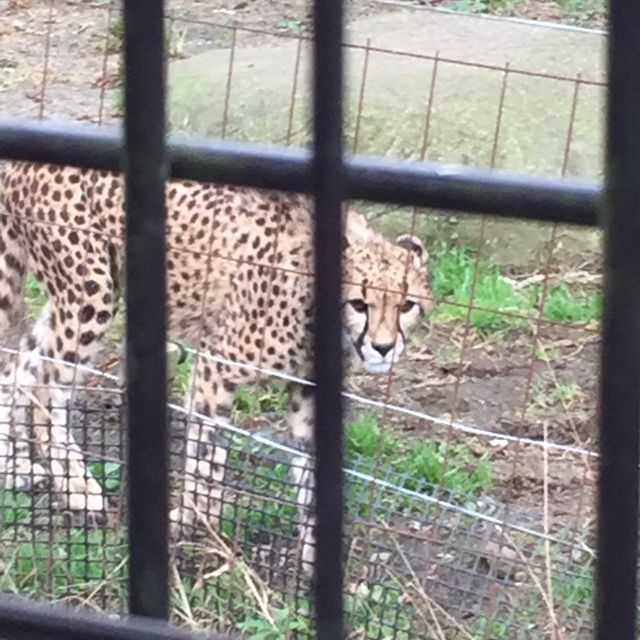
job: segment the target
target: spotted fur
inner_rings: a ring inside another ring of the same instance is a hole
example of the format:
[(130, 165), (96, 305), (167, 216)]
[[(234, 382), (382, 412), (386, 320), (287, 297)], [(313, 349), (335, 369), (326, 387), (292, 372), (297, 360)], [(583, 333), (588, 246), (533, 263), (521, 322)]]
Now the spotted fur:
[[(30, 334), (23, 339), (18, 360), (2, 372), (3, 406), (0, 410), (0, 462), (8, 476), (24, 487), (28, 479), (44, 475), (43, 465), (31, 461), (23, 439), (15, 439), (25, 422), (11, 408), (12, 399), (26, 391), (34, 404), (34, 435), (43, 461), (47, 461), (56, 489), (72, 509), (105, 510), (105, 500), (66, 424), (65, 408), (82, 373), (74, 364), (89, 365), (117, 312), (121, 288), (124, 234), (123, 177), (112, 173), (41, 164), (11, 163), (5, 167), (1, 185), (0, 234), (0, 330), (11, 322), (28, 270), (36, 274), (49, 300)], [(222, 185), (171, 180), (166, 185), (168, 324), (171, 336), (199, 350), (187, 399), (189, 409), (222, 422), (228, 420), (235, 387), (256, 380), (256, 366), (312, 380), (313, 266), (312, 243), (312, 209), (306, 199), (297, 196)], [(403, 352), (407, 334), (429, 305), (425, 249), (416, 238), (404, 236), (394, 244), (373, 231), (360, 215), (348, 213), (345, 236), (344, 305), (345, 351), (370, 371), (384, 373)], [(199, 513), (215, 519), (220, 513), (220, 491), (227, 454), (213, 427), (194, 420), (189, 429), (184, 488), (178, 507), (172, 512), (174, 522), (193, 523)], [(296, 439), (309, 441), (313, 411), (313, 388), (291, 384), (289, 424)], [(309, 506), (311, 488), (309, 471), (301, 462), (296, 468), (298, 479), (305, 478), (298, 500), (302, 509)], [(311, 525), (301, 534), (307, 542)]]

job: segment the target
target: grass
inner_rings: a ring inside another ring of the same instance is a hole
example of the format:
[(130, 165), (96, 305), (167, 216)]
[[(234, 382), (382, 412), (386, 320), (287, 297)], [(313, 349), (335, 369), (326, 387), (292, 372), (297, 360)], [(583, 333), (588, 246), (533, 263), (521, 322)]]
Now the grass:
[[(435, 297), (442, 300), (432, 315), (433, 321), (452, 320), (465, 321), (469, 312), (468, 307), (472, 301), (473, 305), (469, 318), (470, 324), (482, 334), (526, 326), (529, 318), (533, 319), (538, 316), (543, 290), (538, 282), (518, 287), (514, 280), (505, 276), (500, 267), (478, 257), (476, 252), (468, 247), (448, 246), (441, 244), (432, 251), (432, 286)], [(542, 315), (544, 320), (578, 323), (594, 323), (600, 318), (601, 292), (590, 287), (577, 285), (570, 287), (564, 283), (552, 284), (547, 287)]]
[[(0, 530), (2, 540), (0, 582), (0, 591), (38, 595), (48, 594), (51, 598), (81, 601), (86, 599), (92, 594), (118, 599), (123, 597), (125, 545), (122, 535), (108, 529), (96, 529), (72, 528), (44, 534), (28, 535), (29, 528), (25, 522), (20, 522), (14, 527), (3, 526)], [(6, 500), (7, 494), (6, 490), (2, 499)]]
[(582, 609), (589, 608), (593, 605), (594, 589), (594, 582), (591, 568), (580, 572), (574, 575), (568, 575), (556, 576), (552, 578), (552, 587), (555, 601), (565, 609)]
[[(65, 528), (47, 530), (30, 528), (33, 505), (28, 495), (5, 490), (0, 493), (2, 521), (0, 528), (0, 591), (32, 595), (114, 611), (120, 610), (126, 603), (126, 530)], [(228, 541), (232, 538), (228, 533), (223, 538), (212, 532), (211, 537), (194, 545), (182, 547), (185, 563), (191, 561), (192, 569), (186, 570), (180, 565), (173, 565), (172, 613), (175, 620), (196, 628), (233, 627), (250, 640), (286, 640), (292, 637), (309, 640), (313, 637), (311, 625), (311, 606), (307, 597), (296, 597), (265, 584)], [(356, 637), (394, 638), (408, 640), (413, 611), (399, 601), (400, 593), (397, 589), (376, 586), (363, 597), (346, 596), (346, 605)], [(251, 517), (247, 510), (241, 517)]]
[(380, 585), (375, 585), (365, 596), (349, 595), (345, 597), (345, 611), (355, 629), (362, 629), (363, 636), (352, 635), (354, 637), (407, 640), (409, 639), (414, 617), (414, 612), (412, 607), (400, 601), (401, 596), (396, 589), (390, 589)]
[[(545, 319), (578, 323), (594, 321), (599, 318), (602, 302), (601, 291), (589, 291), (583, 290), (571, 291), (567, 285), (559, 284), (549, 288), (545, 302), (544, 315)], [(534, 300), (538, 299), (541, 293), (541, 289), (538, 285), (529, 289)]]
[[(566, 23), (586, 26), (593, 25), (600, 26), (605, 19), (606, 7), (604, 0), (556, 0), (555, 3), (544, 3), (544, 7), (547, 11), (542, 13), (542, 19), (559, 20)], [(449, 4), (450, 8), (465, 12), (521, 16), (530, 18), (536, 16), (536, 3), (531, 0), (452, 0)], [(549, 8), (556, 9), (555, 13), (548, 12)]]
[(192, 353), (188, 352), (185, 359), (181, 362), (177, 364), (175, 368), (174, 385), (180, 396), (184, 397), (187, 392), (188, 392), (189, 388), (194, 360), (194, 356)]
[(473, 630), (472, 640), (500, 640), (509, 636), (510, 628), (506, 623), (482, 616), (478, 618)]
[(112, 493), (116, 492), (121, 488), (122, 478), (122, 464), (118, 462), (108, 462), (95, 462), (90, 464), (90, 470), (93, 476), (106, 492)]
[[(220, 534), (210, 531), (210, 539), (181, 547), (192, 569), (175, 566), (172, 597), (174, 619), (195, 628), (206, 628), (211, 624), (236, 629), (252, 640), (284, 640), (291, 637), (311, 638), (310, 605), (306, 598), (294, 598), (276, 585), (267, 586), (252, 570), (253, 560), (244, 558), (238, 549), (256, 548), (268, 540), (277, 547), (279, 540), (295, 540), (297, 512), (295, 505), (295, 488), (290, 485), (288, 464), (261, 458), (262, 446), (244, 441), (233, 444), (229, 457), (230, 475), (243, 478), (244, 493), (237, 493), (224, 511)], [(0, 588), (10, 592), (35, 594), (119, 611), (126, 599), (126, 532), (122, 530), (77, 528), (32, 532), (33, 515), (38, 509), (28, 495), (4, 490), (0, 495), (0, 567)], [(476, 459), (463, 445), (444, 445), (423, 441), (408, 446), (382, 428), (375, 412), (360, 416), (349, 424), (346, 434), (347, 459), (372, 461), (378, 455), (401, 474), (406, 486), (426, 491), (426, 484), (442, 477), (447, 485), (459, 491), (480, 491), (488, 486), (488, 462)], [(416, 602), (406, 599), (401, 585), (379, 584), (374, 583), (364, 591), (345, 595), (345, 605), (353, 637), (409, 639), (415, 631)], [(121, 467), (114, 462), (92, 464), (91, 470), (108, 492), (121, 489)], [(238, 408), (244, 411), (278, 409), (282, 402), (282, 389), (276, 388), (250, 404), (241, 395)], [(397, 496), (392, 507), (400, 510), (406, 505)]]
[(388, 431), (381, 431), (378, 422), (377, 414), (373, 412), (368, 412), (360, 415), (348, 425), (345, 431), (345, 446), (348, 459), (352, 457), (369, 458), (373, 460), (379, 455), (383, 459), (387, 460), (393, 457), (400, 449), (400, 442), (398, 438)]
[(28, 315), (31, 319), (35, 319), (38, 315), (40, 311), (45, 304), (47, 300), (46, 296), (39, 282), (33, 273), (29, 273), (26, 278), (25, 285), (25, 297)]
[(0, 489), (0, 527), (18, 525), (30, 525), (32, 520), (32, 513), (33, 507), (31, 498), (27, 494), (19, 492), (15, 492), (4, 489)]
[[(286, 410), (288, 399), (285, 384), (279, 381), (274, 381), (263, 386), (257, 385), (243, 386), (236, 388), (232, 410), (232, 418), (235, 419), (260, 415), (268, 413), (283, 415)], [(194, 362), (194, 357), (193, 353), (188, 353), (186, 358), (176, 366), (174, 381), (174, 387), (178, 394), (183, 397), (188, 392), (191, 378), (191, 374)]]
[(373, 467), (376, 462), (383, 468), (392, 469), (394, 476), (394, 481), (404, 488), (419, 492), (430, 493), (436, 486), (443, 486), (455, 496), (464, 499), (481, 494), (491, 487), (491, 466), (487, 457), (477, 457), (465, 444), (437, 442), (424, 438), (402, 445), (397, 437), (380, 427), (378, 415), (374, 412), (369, 412), (361, 415), (348, 425), (345, 432), (345, 450), (347, 463), (362, 468), (363, 464)]
[(247, 638), (254, 640), (288, 640), (294, 632), (299, 638), (303, 633), (309, 638), (311, 633), (309, 619), (297, 615), (291, 611), (289, 607), (285, 606), (277, 608), (272, 611), (272, 621), (262, 617), (248, 618), (237, 625), (239, 631), (245, 633)]
[(557, 411), (559, 408), (563, 410), (572, 410), (584, 397), (583, 391), (577, 383), (556, 380), (555, 377), (542, 374), (537, 376), (533, 382), (529, 404), (529, 408), (532, 413), (536, 415), (542, 415)]
[(288, 398), (284, 383), (278, 381), (269, 383), (264, 386), (254, 385), (244, 387), (238, 387), (235, 392), (233, 407), (233, 411), (236, 417), (247, 416), (255, 416), (268, 413), (284, 414), (287, 406)]

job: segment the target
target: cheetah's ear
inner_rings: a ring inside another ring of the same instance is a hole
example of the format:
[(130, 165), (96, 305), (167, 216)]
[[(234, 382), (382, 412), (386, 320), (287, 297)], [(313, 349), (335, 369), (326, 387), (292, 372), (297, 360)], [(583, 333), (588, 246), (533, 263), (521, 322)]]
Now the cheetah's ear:
[(365, 217), (361, 214), (350, 208), (343, 217), (343, 248), (357, 244), (366, 244), (374, 238), (375, 234), (369, 225)]
[(420, 239), (415, 236), (405, 234), (398, 237), (395, 243), (413, 253), (414, 266), (419, 269), (423, 269), (427, 263), (428, 257), (428, 253), (424, 245)]

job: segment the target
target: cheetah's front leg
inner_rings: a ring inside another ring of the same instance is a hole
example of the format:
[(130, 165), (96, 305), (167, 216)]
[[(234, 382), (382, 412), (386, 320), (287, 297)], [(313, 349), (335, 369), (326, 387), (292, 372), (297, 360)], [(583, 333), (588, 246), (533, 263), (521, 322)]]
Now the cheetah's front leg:
[[(315, 489), (314, 462), (313, 456), (299, 456), (293, 459), (291, 470), (294, 482), (297, 489), (296, 500), (298, 510), (299, 536), (301, 547), (302, 570), (308, 575), (312, 574), (315, 555), (315, 548), (316, 544), (315, 531), (316, 521), (314, 511), (315, 506), (314, 495)], [(293, 383), (288, 386), (291, 412), (288, 421), (292, 434), (299, 445), (307, 452), (311, 452), (312, 446), (314, 414), (315, 410), (314, 403), (315, 396), (314, 387)]]
[[(188, 407), (189, 407), (184, 480), (179, 506), (171, 512), (170, 518), (174, 527), (181, 525), (193, 525), (196, 520), (201, 519), (217, 528), (222, 510), (223, 487), (228, 451), (220, 442), (219, 432), (214, 423), (228, 424), (236, 385), (221, 376), (222, 368), (200, 355), (194, 370)], [(212, 422), (193, 416), (192, 412), (210, 417)]]

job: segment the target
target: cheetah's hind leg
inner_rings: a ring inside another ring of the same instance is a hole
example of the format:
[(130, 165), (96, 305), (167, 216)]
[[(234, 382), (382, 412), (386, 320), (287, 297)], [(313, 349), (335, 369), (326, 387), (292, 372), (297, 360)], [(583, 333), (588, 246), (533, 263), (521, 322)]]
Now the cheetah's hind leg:
[(29, 382), (29, 376), (23, 372), (31, 367), (25, 364), (32, 361), (33, 338), (23, 333), (19, 341), (18, 352), (12, 350), (11, 334), (22, 326), (24, 311), (23, 294), (27, 272), (25, 251), (11, 226), (7, 215), (0, 213), (0, 331), (4, 365), (0, 373), (0, 475), (6, 488), (21, 491), (29, 491), (32, 487), (44, 483), (45, 473), (43, 466), (32, 461), (28, 424), (28, 399), (18, 391), (24, 382)]

